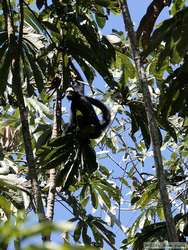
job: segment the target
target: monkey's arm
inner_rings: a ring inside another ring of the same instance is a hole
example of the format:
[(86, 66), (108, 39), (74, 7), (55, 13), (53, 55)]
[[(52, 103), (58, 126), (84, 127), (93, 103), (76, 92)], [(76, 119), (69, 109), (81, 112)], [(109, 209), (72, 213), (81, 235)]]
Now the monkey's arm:
[(102, 113), (103, 122), (102, 123), (100, 126), (100, 129), (103, 130), (110, 124), (111, 119), (111, 115), (109, 109), (100, 101), (96, 99), (89, 97), (87, 97), (88, 101), (93, 105), (100, 109)]

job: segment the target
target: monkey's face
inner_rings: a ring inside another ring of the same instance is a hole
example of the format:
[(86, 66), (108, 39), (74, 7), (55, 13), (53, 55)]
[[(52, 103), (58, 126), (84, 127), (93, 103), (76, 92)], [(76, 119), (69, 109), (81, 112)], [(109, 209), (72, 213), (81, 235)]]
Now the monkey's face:
[(65, 97), (66, 96), (68, 100), (72, 100), (74, 97), (74, 92), (75, 92), (73, 88), (69, 87), (69, 89), (68, 87), (65, 93)]
[(78, 97), (78, 93), (71, 87), (67, 88), (67, 89), (65, 93), (65, 97), (66, 96), (68, 100), (73, 100), (77, 95)]

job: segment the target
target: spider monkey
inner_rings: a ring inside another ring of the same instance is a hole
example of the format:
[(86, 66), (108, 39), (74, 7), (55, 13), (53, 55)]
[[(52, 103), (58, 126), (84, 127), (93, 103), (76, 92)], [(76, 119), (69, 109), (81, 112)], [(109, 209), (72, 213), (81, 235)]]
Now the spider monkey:
[[(98, 164), (96, 158), (96, 153), (91, 144), (90, 139), (98, 138), (105, 129), (109, 124), (111, 119), (110, 113), (107, 107), (100, 101), (90, 97), (84, 96), (81, 92), (77, 87), (69, 87), (66, 91), (65, 96), (66, 94), (67, 99), (71, 101), (71, 115), (70, 122), (68, 126), (65, 131), (65, 136), (70, 133), (70, 138), (72, 137), (72, 141), (77, 143), (73, 146), (73, 159), (68, 159), (64, 165), (64, 167), (59, 173), (58, 179), (61, 185), (63, 179), (63, 190), (68, 190), (69, 186), (76, 183), (83, 173), (91, 174), (95, 172), (98, 168)], [(102, 113), (102, 117), (101, 122), (95, 112), (93, 105), (100, 109)]]
[[(82, 95), (80, 92), (71, 87), (69, 87), (66, 91), (66, 95), (67, 99), (72, 101), (71, 106), (71, 116), (70, 123), (68, 127), (68, 131), (76, 129), (78, 129), (80, 138), (83, 140), (84, 139), (97, 139), (109, 124), (111, 119), (111, 116), (109, 111), (107, 107), (100, 101), (93, 98)], [(102, 122), (100, 122), (98, 116), (97, 116), (93, 106), (95, 106), (101, 110), (102, 112)]]

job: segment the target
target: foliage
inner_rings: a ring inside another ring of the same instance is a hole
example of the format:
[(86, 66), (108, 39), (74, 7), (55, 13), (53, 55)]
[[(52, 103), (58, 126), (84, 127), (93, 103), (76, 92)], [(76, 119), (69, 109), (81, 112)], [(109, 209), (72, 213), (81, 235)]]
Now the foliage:
[[(21, 51), (20, 70), (22, 88), (28, 112), (29, 129), (32, 135), (32, 145), (37, 167), (37, 174), (44, 204), (49, 197), (49, 170), (54, 168), (56, 172), (56, 192), (55, 213), (62, 219), (74, 223), (74, 228), (69, 229), (69, 223), (63, 227), (52, 223), (35, 225), (28, 228), (19, 214), (21, 210), (26, 214), (35, 211), (33, 196), (21, 129), (21, 123), (16, 94), (17, 87), (12, 79), (12, 65), (14, 61), (14, 52), (16, 48), (11, 45), (9, 35), (6, 30), (1, 4), (0, 4), (0, 109), (1, 114), (0, 127), (0, 218), (1, 222), (0, 229), (1, 236), (0, 245), (6, 248), (13, 240), (18, 249), (84, 249), (83, 244), (87, 250), (96, 247), (118, 249), (122, 240), (122, 250), (131, 245), (136, 250), (143, 250), (143, 241), (166, 241), (166, 230), (162, 205), (159, 196), (158, 182), (153, 167), (153, 153), (150, 149), (151, 143), (141, 87), (138, 83), (128, 38), (120, 30), (113, 30), (113, 34), (104, 36), (102, 32), (112, 14), (120, 14), (120, 7), (118, 1), (111, 0), (77, 1), (54, 1), (37, 0), (35, 1), (24, 1), (24, 25)], [(164, 160), (165, 174), (179, 238), (184, 239), (186, 235), (187, 215), (186, 207), (187, 199), (188, 114), (187, 56), (187, 26), (188, 10), (184, 0), (173, 1), (169, 9), (171, 17), (158, 25), (150, 24), (147, 44), (140, 44), (143, 64), (148, 78), (150, 92), (161, 138), (161, 148)], [(52, 134), (52, 125), (54, 121), (53, 108), (56, 90), (60, 91), (63, 100), (66, 88), (71, 85), (80, 85), (86, 93), (100, 99), (109, 106), (112, 118), (112, 124), (103, 135), (89, 144), (81, 146), (78, 138), (73, 133), (65, 134), (68, 104), (61, 107), (62, 113), (62, 135), (54, 139), (50, 139)], [(22, 246), (23, 241), (49, 232), (66, 232), (62, 236), (63, 246), (50, 243)], [(10, 1), (16, 30), (18, 31), (20, 23), (19, 1)], [(148, 30), (148, 22), (144, 21), (141, 29)], [(150, 18), (156, 21), (154, 15)]]
[[(56, 244), (51, 243), (47, 243), (42, 245), (30, 244), (26, 247), (21, 247), (23, 242), (34, 236), (37, 237), (42, 233), (46, 234), (46, 235), (53, 231), (54, 232), (59, 232), (64, 233), (69, 231), (73, 229), (74, 228), (73, 224), (68, 222), (60, 224), (47, 223), (43, 224), (34, 225), (30, 227), (29, 227), (24, 226), (24, 219), (24, 215), (23, 211), (18, 213), (15, 217), (15, 224), (11, 223), (10, 219), (6, 224), (0, 224), (1, 239), (0, 241), (1, 247), (6, 247), (7, 243), (11, 242), (12, 238), (16, 238), (16, 240), (14, 244), (16, 250), (17, 249), (21, 249), (25, 250), (30, 249), (42, 249), (40, 250), (49, 249), (65, 250), (80, 249), (87, 249), (83, 247), (79, 247), (68, 245), (69, 244), (63, 246)], [(22, 227), (23, 225), (25, 229), (23, 231)], [(87, 248), (92, 250), (94, 248)]]
[(81, 179), (83, 173), (92, 174), (98, 167), (96, 160), (96, 155), (94, 150), (92, 147), (90, 142), (86, 143), (82, 145), (74, 133), (68, 133), (63, 136), (54, 139), (47, 144), (49, 145), (44, 145), (37, 153), (40, 159), (39, 162), (43, 169), (47, 169), (55, 167), (55, 168), (59, 167), (58, 172), (57, 184), (64, 187), (64, 189), (68, 189), (69, 185), (74, 185), (77, 179)]

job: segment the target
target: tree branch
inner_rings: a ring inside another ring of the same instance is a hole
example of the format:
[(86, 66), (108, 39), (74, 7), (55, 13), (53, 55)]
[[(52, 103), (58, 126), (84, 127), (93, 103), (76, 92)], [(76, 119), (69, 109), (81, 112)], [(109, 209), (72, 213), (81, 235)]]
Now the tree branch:
[[(54, 169), (53, 167), (51, 170), (50, 168), (49, 174), (50, 174), (48, 182), (49, 186), (49, 189), (47, 203), (47, 210), (46, 215), (48, 219), (48, 220), (53, 221), (54, 211), (55, 202), (56, 188), (56, 176), (57, 176), (55, 167)], [(56, 91), (56, 101), (54, 109), (54, 120), (52, 132), (52, 138), (56, 138), (57, 136), (61, 134), (61, 94), (58, 88)]]
[(127, 30), (130, 41), (131, 46), (134, 60), (137, 71), (137, 76), (141, 86), (143, 94), (143, 99), (146, 112), (148, 121), (150, 135), (152, 143), (154, 158), (160, 194), (161, 199), (163, 206), (167, 227), (168, 239), (171, 242), (178, 242), (178, 238), (174, 221), (171, 210), (171, 205), (168, 194), (166, 182), (165, 178), (161, 152), (160, 147), (160, 140), (159, 133), (154, 112), (150, 94), (148, 87), (148, 83), (146, 75), (144, 69), (143, 65), (141, 63), (140, 53), (138, 47), (136, 36), (133, 26), (128, 7), (126, 0), (120, 0), (120, 5), (125, 26), (125, 30)]

